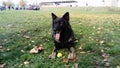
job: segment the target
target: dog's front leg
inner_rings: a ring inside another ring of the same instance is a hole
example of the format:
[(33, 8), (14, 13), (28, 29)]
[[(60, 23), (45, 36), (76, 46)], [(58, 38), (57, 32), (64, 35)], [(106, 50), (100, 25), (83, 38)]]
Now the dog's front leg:
[(76, 59), (75, 48), (74, 47), (70, 47), (69, 49), (69, 53), (68, 58), (70, 60), (75, 60)]
[(52, 59), (56, 57), (57, 51), (56, 47), (54, 45), (54, 48), (52, 54), (49, 55), (49, 58)]

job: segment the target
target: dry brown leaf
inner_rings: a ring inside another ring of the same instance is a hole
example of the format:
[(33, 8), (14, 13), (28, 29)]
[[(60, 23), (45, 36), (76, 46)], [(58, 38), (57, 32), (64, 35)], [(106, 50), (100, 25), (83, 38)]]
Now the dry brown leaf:
[(103, 54), (103, 56), (102, 54), (103, 58), (107, 59), (111, 56), (108, 54)]
[(66, 63), (68, 63), (69, 59), (67, 58), (63, 58), (63, 62)]
[(30, 53), (39, 53), (37, 52), (39, 51), (34, 48), (30, 50)]
[(0, 68), (4, 68), (5, 66), (5, 64), (0, 64)]
[(111, 56), (107, 55), (103, 58), (107, 59)]
[(38, 53), (43, 50), (44, 50), (43, 46), (41, 45), (37, 46), (34, 47), (34, 48), (30, 50), (30, 53)]

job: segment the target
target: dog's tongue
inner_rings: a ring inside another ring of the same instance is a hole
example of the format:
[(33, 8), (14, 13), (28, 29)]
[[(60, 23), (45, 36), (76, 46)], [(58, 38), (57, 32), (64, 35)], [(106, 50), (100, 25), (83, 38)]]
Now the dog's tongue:
[(58, 33), (56, 33), (55, 38), (57, 40), (59, 40), (60, 36), (60, 34)]

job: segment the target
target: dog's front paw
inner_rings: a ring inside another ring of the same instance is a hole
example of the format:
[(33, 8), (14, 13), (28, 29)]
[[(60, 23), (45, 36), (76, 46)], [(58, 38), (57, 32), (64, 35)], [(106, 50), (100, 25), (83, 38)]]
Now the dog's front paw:
[(49, 55), (49, 59), (53, 59), (56, 58), (56, 53), (53, 53)]
[(76, 54), (74, 53), (69, 53), (68, 58), (68, 59), (74, 61), (72, 62), (76, 61)]

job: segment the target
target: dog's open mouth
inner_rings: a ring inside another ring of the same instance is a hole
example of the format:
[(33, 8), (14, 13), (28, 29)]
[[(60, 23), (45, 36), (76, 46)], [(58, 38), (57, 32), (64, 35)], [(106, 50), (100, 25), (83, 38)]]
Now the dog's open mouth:
[(59, 41), (60, 37), (60, 32), (57, 32), (54, 37), (57, 42), (61, 42)]
[(56, 33), (55, 38), (57, 40), (59, 40), (60, 36), (60, 33)]

